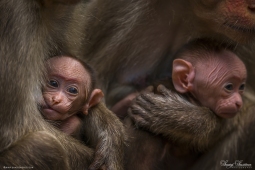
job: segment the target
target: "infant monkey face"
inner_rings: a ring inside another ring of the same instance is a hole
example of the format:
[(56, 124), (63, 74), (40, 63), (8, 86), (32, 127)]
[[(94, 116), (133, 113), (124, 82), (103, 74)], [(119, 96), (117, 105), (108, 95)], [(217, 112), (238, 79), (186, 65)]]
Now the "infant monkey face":
[(231, 118), (235, 116), (243, 105), (242, 96), (243, 93), (245, 88), (245, 82), (237, 81), (223, 81), (226, 83), (221, 84), (209, 83), (210, 87), (210, 89), (209, 87), (204, 85), (205, 88), (200, 88), (200, 89), (199, 93), (196, 93), (196, 96), (199, 100), (201, 104), (202, 105), (209, 108), (217, 115), (222, 118)]
[(85, 95), (81, 95), (81, 89), (77, 86), (79, 85), (67, 82), (66, 82), (60, 79), (51, 79), (44, 88), (43, 92), (43, 96), (45, 103), (42, 107), (42, 112), (44, 116), (48, 119), (53, 120), (65, 120), (65, 119), (82, 110), (82, 106), (84, 105), (85, 101)]
[(89, 80), (87, 72), (79, 62), (71, 58), (65, 57), (54, 57), (48, 61), (47, 74), (48, 72), (47, 78), (47, 82), (43, 88), (43, 93), (44, 103), (41, 108), (42, 109), (42, 113), (47, 119), (54, 120), (64, 120), (72, 115), (82, 111), (83, 107), (85, 104), (88, 94), (86, 88), (89, 84)]
[(245, 82), (243, 82), (239, 80), (233, 80), (231, 81), (225, 80), (224, 79), (223, 84), (208, 83), (211, 85), (210, 88), (207, 88), (201, 89), (200, 93), (197, 93), (197, 97), (199, 98), (202, 105), (207, 107), (211, 109), (215, 114), (222, 118), (233, 118), (238, 112), (242, 106), (243, 105), (242, 96), (243, 93), (245, 88)]
[(211, 81), (207, 81), (207, 82), (209, 86), (208, 90), (204, 89), (204, 93), (207, 93), (206, 97), (208, 98), (200, 101), (203, 105), (208, 107), (212, 109), (219, 117), (226, 118), (233, 118), (238, 112), (242, 106), (243, 105), (242, 96), (243, 93), (245, 88), (246, 74), (245, 69), (241, 72), (237, 70), (233, 70), (233, 69), (229, 71), (228, 72), (226, 67), (222, 67), (221, 71), (225, 69), (224, 74), (219, 74)]
[(242, 106), (243, 105), (242, 96), (245, 86), (245, 84), (244, 83), (240, 84), (233, 84), (229, 83), (224, 86), (223, 87), (221, 94), (218, 101), (217, 100), (216, 105), (214, 111), (217, 115), (223, 118), (231, 118), (235, 116)]

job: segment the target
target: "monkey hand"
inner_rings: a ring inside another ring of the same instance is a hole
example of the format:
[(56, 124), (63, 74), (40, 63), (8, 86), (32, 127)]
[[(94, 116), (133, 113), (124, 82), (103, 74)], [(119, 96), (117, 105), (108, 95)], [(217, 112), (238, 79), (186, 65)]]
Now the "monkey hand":
[[(159, 125), (164, 122), (170, 122), (166, 119), (171, 119), (172, 116), (166, 116), (168, 115), (175, 112), (174, 108), (176, 104), (180, 105), (180, 102), (183, 102), (180, 96), (174, 92), (165, 88), (163, 85), (159, 85), (156, 90), (156, 93), (154, 93), (154, 87), (150, 86), (139, 95), (138, 96), (133, 102), (132, 106), (129, 108), (128, 112), (129, 116), (134, 122), (137, 127), (140, 127), (150, 129), (154, 127)], [(177, 111), (180, 108), (176, 108)]]
[[(147, 90), (141, 93), (135, 100), (132, 106), (130, 107), (128, 112), (129, 116), (133, 121), (137, 127), (146, 129), (155, 134), (160, 134), (172, 140), (183, 143), (188, 144), (199, 146), (203, 149), (204, 147), (208, 147), (210, 142), (212, 142), (208, 140), (208, 136), (215, 135), (221, 126), (222, 123), (220, 121), (211, 110), (205, 107), (197, 106), (189, 102), (185, 99), (173, 91), (166, 89), (163, 85), (159, 85), (156, 90), (156, 93), (153, 92), (153, 88), (151, 87)], [(202, 140), (204, 144), (199, 144)]]

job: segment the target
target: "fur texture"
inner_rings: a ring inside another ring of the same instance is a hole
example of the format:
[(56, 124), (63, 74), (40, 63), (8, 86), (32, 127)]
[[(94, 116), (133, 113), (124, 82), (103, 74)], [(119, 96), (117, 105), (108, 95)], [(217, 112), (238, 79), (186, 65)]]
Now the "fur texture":
[[(96, 169), (103, 164), (106, 164), (106, 168), (122, 169), (123, 139), (123, 125), (107, 110), (107, 115), (96, 113), (92, 114), (88, 121), (91, 128), (88, 132), (88, 137), (92, 136), (94, 142), (96, 137), (99, 144), (93, 161), (94, 151), (76, 140), (56, 130), (42, 118), (38, 110), (36, 101), (41, 95), (41, 81), (43, 80), (44, 68), (44, 62), (48, 57), (63, 53), (70, 53), (69, 45), (73, 43), (79, 44), (80, 39), (76, 37), (83, 34), (81, 31), (84, 27), (81, 21), (85, 14), (86, 0), (82, 3), (76, 0), (72, 1), (66, 0), (61, 1), (39, 0), (30, 1), (26, 0), (17, 1), (2, 0), (0, 3), (0, 35), (1, 39), (0, 46), (0, 55), (1, 59), (0, 66), (0, 116), (1, 120), (0, 129), (0, 165), (5, 166), (32, 166), (37, 169), (89, 169)], [(96, 126), (90, 120), (96, 123), (102, 123), (102, 116), (110, 125), (105, 125), (106, 130)], [(114, 135), (113, 138), (109, 137), (107, 141), (100, 141), (102, 133), (104, 135)], [(70, 39), (72, 34), (74, 39)], [(101, 108), (100, 112), (105, 110)], [(97, 155), (103, 155), (101, 158)], [(106, 150), (103, 148), (107, 145)], [(111, 154), (108, 150), (111, 150)]]

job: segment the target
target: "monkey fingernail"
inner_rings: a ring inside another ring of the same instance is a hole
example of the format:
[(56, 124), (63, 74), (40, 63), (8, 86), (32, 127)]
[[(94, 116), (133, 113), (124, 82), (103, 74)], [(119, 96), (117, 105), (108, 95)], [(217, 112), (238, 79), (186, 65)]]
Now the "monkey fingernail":
[(160, 84), (157, 88), (158, 93), (159, 92), (162, 92), (166, 89), (164, 85)]
[(150, 92), (151, 92), (155, 89), (154, 88), (153, 86), (148, 86), (145, 90), (145, 91)]

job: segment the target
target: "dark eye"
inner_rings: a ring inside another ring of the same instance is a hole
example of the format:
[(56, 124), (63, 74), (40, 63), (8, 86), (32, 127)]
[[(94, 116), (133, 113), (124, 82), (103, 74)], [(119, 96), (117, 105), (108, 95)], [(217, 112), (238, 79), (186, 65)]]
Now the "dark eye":
[(224, 88), (229, 91), (233, 90), (234, 89), (233, 84), (227, 84)]
[(78, 89), (74, 87), (70, 87), (66, 90), (70, 93), (73, 94), (78, 94)]
[(54, 80), (50, 80), (48, 84), (53, 87), (58, 87), (59, 86), (57, 81)]
[(244, 90), (245, 88), (245, 84), (242, 84), (239, 88), (239, 90)]

